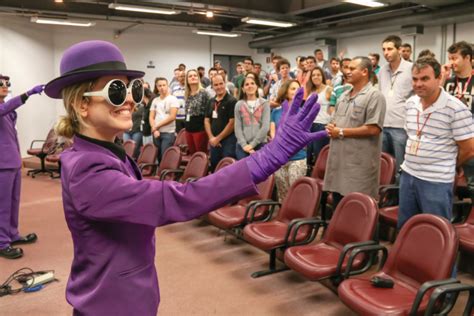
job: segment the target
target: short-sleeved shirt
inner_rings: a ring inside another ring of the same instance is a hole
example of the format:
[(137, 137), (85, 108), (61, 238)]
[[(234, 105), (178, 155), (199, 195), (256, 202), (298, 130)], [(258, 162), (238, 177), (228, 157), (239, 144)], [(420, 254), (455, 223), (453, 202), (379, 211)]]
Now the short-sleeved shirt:
[[(423, 110), (419, 96), (412, 96), (407, 102), (407, 118), (405, 127), (408, 137), (405, 153), (405, 159), (401, 167), (406, 172), (413, 176), (423, 180), (433, 182), (450, 183), (454, 181), (455, 171), (458, 149), (456, 142), (468, 139), (474, 137), (474, 132), (472, 122), (472, 114), (462, 102), (455, 97), (450, 95), (441, 88), (441, 92), (437, 100), (429, 107)], [(415, 150), (415, 143), (419, 144)], [(419, 138), (417, 132), (421, 134)]]
[[(270, 116), (271, 120), (271, 122), (275, 124), (276, 128), (278, 128), (282, 115), (282, 109), (280, 106), (272, 111)], [(304, 149), (302, 149), (289, 159), (290, 161), (294, 161), (299, 160), (306, 159), (306, 150)]]
[(206, 117), (210, 119), (211, 127), (211, 131), (214, 136), (219, 135), (224, 129), (229, 122), (230, 119), (234, 119), (234, 115), (235, 105), (237, 101), (235, 98), (228, 93), (226, 93), (224, 97), (219, 101), (216, 100), (216, 98), (212, 98), (209, 103), (208, 111)]
[(462, 102), (466, 105), (473, 115), (474, 117), (474, 75), (470, 74), (472, 75), (466, 78), (462, 78), (452, 77), (447, 80), (445, 84), (445, 90), (450, 94), (458, 98)]
[[(324, 181), (324, 190), (333, 192), (337, 192), (343, 195), (353, 192), (361, 192), (376, 198), (378, 192), (380, 161), (382, 138), (380, 133), (379, 135), (356, 138), (331, 139), (327, 166)], [(334, 122), (338, 128), (354, 128), (366, 125), (375, 125), (382, 129), (384, 121), (386, 108), (385, 99), (379, 90), (378, 90), (369, 82), (359, 93), (354, 96), (350, 96), (351, 89), (343, 94), (336, 106), (334, 116)]]
[(185, 94), (185, 88), (178, 83), (171, 88), (171, 94), (177, 98), (179, 103), (179, 108), (177, 114), (177, 120), (184, 120), (185, 118), (185, 102), (184, 98)]
[[(157, 97), (153, 100), (150, 111), (155, 111), (155, 125), (167, 118), (170, 114), (170, 110), (173, 108), (179, 109), (179, 102), (177, 98), (173, 95), (169, 95), (162, 99), (161, 97)], [(174, 133), (176, 129), (176, 124), (174, 120), (168, 124), (164, 126), (160, 127), (159, 131), (162, 133)]]
[(379, 88), (386, 100), (386, 115), (384, 123), (384, 127), (400, 128), (404, 128), (406, 113), (406, 100), (413, 95), (412, 82), (412, 64), (402, 58), (398, 69), (393, 73), (388, 63), (382, 66), (378, 74), (379, 84)]
[(209, 103), (209, 97), (205, 89), (201, 89), (199, 92), (194, 95), (189, 95), (185, 103), (186, 113), (185, 125), (185, 129), (189, 132), (199, 132), (204, 131), (204, 119), (207, 112), (208, 107)]
[(338, 86), (333, 89), (329, 102), (329, 106), (335, 106), (341, 95), (348, 90), (352, 89), (352, 85), (348, 84), (344, 84)]
[(329, 86), (325, 86), (325, 87), (322, 91), (318, 93), (318, 103), (321, 105), (320, 110), (317, 116), (314, 121), (314, 123), (322, 124), (325, 125), (329, 123), (331, 119), (331, 115), (328, 113), (329, 101), (327, 98), (327, 92), (330, 88)]

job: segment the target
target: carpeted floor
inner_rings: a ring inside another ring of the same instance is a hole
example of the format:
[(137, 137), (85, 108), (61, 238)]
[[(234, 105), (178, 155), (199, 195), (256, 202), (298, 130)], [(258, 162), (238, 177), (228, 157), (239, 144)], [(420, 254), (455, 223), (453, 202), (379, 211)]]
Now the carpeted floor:
[[(186, 223), (176, 224), (157, 229), (157, 249), (156, 264), (159, 276), (162, 302), (159, 311), (160, 315), (351, 315), (354, 314), (340, 302), (337, 296), (329, 287), (317, 282), (308, 282), (293, 272), (289, 271), (256, 279), (250, 277), (251, 273), (266, 267), (268, 255), (230, 236), (224, 242), (224, 236), (214, 227), (196, 220)], [(20, 229), (23, 234), (36, 232), (40, 238), (36, 244), (23, 246), (25, 257), (13, 261), (0, 258), (0, 284), (11, 274), (24, 266), (37, 270), (54, 269), (59, 281), (48, 285), (41, 291), (33, 293), (21, 293), (0, 298), (0, 315), (49, 315), (71, 315), (72, 310), (65, 300), (65, 288), (72, 259), (72, 242), (65, 222), (62, 208), (60, 182), (41, 175), (35, 179), (23, 176), (20, 218)], [(452, 315), (460, 315), (462, 306), (466, 300), (466, 296), (461, 296)], [(474, 276), (459, 272), (459, 278), (464, 282), (474, 284)]]

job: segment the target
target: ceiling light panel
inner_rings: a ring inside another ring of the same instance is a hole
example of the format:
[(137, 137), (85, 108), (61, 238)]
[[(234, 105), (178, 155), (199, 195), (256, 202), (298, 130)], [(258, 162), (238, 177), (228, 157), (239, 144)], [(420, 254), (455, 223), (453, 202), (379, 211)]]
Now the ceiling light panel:
[(246, 23), (260, 25), (277, 27), (281, 27), (285, 28), (292, 27), (296, 25), (295, 23), (279, 21), (262, 19), (253, 18), (249, 17), (244, 17), (241, 21)]
[(119, 10), (124, 11), (139, 12), (155, 14), (172, 15), (180, 14), (181, 12), (177, 10), (173, 10), (157, 8), (140, 6), (130, 5), (115, 3), (111, 3), (107, 6), (111, 9)]

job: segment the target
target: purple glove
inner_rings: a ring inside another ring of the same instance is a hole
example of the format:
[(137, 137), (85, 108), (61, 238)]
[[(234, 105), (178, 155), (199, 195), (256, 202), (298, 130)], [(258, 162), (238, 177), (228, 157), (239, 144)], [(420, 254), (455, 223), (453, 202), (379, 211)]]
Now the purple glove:
[(41, 94), (43, 92), (45, 85), (41, 84), (42, 85), (38, 85), (27, 91), (26, 94), (28, 96), (30, 96), (34, 94), (39, 94), (37, 93)]
[(245, 159), (251, 173), (252, 179), (256, 184), (263, 181), (289, 161), (289, 159), (310, 142), (328, 137), (327, 132), (323, 131), (312, 133), (309, 132), (311, 126), (319, 111), (321, 106), (317, 102), (317, 94), (311, 95), (300, 109), (304, 93), (304, 89), (300, 88), (294, 98), (293, 103), (289, 109), (286, 101), (282, 104), (283, 112), (275, 138), (268, 144)]

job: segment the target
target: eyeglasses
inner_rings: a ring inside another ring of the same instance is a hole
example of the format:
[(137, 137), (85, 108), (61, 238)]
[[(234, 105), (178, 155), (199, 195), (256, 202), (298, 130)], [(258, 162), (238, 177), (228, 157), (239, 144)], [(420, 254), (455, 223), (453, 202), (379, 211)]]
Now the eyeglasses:
[(6, 80), (0, 80), (0, 87), (5, 87), (3, 86), (10, 87), (11, 85), (10, 81)]
[(114, 79), (109, 81), (101, 91), (96, 91), (88, 92), (84, 93), (84, 96), (99, 96), (104, 98), (112, 105), (118, 107), (122, 106), (125, 102), (128, 94), (130, 91), (132, 95), (133, 102), (137, 104), (142, 102), (144, 94), (144, 90), (143, 83), (140, 79), (135, 79), (129, 82), (128, 87), (122, 80)]

